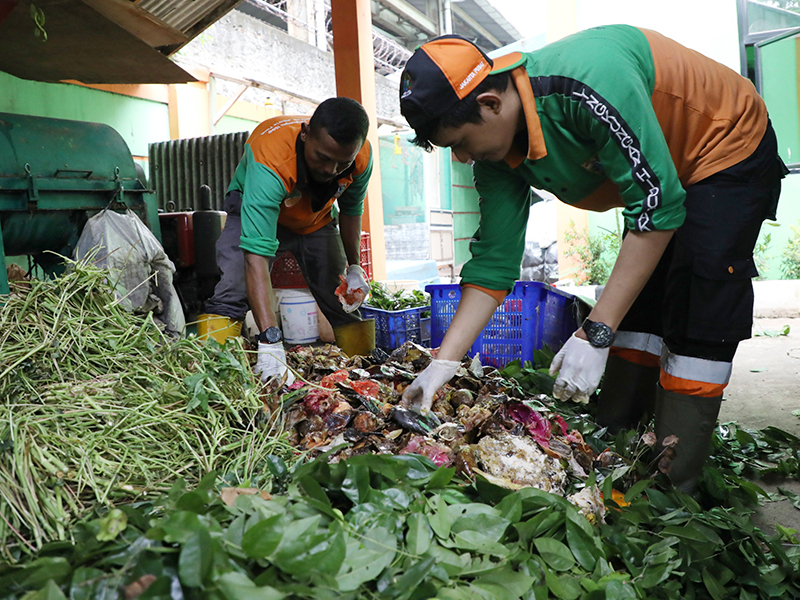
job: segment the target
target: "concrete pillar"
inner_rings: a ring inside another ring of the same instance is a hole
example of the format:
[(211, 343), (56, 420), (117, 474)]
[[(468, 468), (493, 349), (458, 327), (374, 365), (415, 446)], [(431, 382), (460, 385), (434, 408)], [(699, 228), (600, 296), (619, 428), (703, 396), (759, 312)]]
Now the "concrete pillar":
[(197, 67), (191, 67), (191, 72), (199, 81), (187, 84), (169, 84), (168, 89), (168, 111), (170, 134), (170, 139), (178, 139), (205, 136), (211, 134), (211, 118), (209, 107), (209, 95), (207, 87), (207, 83), (210, 77), (208, 70)]
[(386, 263), (379, 151), (377, 131), (377, 117), (370, 0), (331, 0), (334, 60), (336, 75), (337, 95), (355, 99), (363, 105), (370, 119), (370, 129), (368, 138), (373, 148), (373, 170), (368, 189), (362, 228), (370, 233), (372, 253), (373, 276), (377, 280), (386, 280)]
[[(576, 269), (576, 262), (565, 255), (567, 245), (565, 241), (565, 234), (573, 223), (577, 232), (581, 232), (588, 227), (588, 216), (586, 211), (574, 208), (560, 201), (557, 206), (557, 227), (559, 278), (564, 278), (573, 274)], [(546, 0), (546, 43), (552, 43), (575, 32), (577, 28), (576, 0)]]

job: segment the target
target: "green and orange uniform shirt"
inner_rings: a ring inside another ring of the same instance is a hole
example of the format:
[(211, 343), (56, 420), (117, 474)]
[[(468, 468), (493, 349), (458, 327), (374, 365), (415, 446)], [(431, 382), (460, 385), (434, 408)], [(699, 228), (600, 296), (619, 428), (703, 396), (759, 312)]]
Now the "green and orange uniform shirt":
[(583, 31), (533, 52), (523, 54), (524, 62), (510, 72), (522, 102), (527, 128), (527, 139), (515, 140), (514, 150), (501, 162), (477, 161), (474, 166), (475, 185), (480, 196), (481, 227), (471, 247), (473, 257), (462, 267), (462, 283), (480, 288), (501, 300), (519, 276), (532, 193), (530, 187), (547, 190), (571, 206), (598, 211), (621, 206), (627, 228), (637, 231), (669, 230), (680, 227), (685, 217), (685, 188), (745, 159), (757, 148), (768, 126), (767, 108), (751, 83), (735, 72), (655, 32), (617, 24)]
[(357, 155), (353, 164), (333, 181), (325, 184), (317, 184), (308, 178), (303, 152), (303, 143), (300, 139), (301, 124), (308, 122), (308, 117), (296, 116), (280, 116), (265, 121), (256, 128), (247, 140), (243, 156), (236, 170), (228, 191), (238, 190), (242, 195), (241, 219), (242, 227), (240, 246), (242, 250), (266, 257), (274, 256), (278, 248), (277, 225), (304, 236), (315, 231), (331, 222), (337, 213), (334, 204), (338, 204), (338, 212), (343, 215), (359, 216), (363, 214), (363, 205), (372, 168), (371, 145), (366, 141)]

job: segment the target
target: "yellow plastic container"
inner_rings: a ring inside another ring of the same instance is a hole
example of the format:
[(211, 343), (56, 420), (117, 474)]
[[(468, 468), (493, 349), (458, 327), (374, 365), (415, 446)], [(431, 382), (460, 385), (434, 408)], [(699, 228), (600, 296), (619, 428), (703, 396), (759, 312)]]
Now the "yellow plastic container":
[(375, 348), (375, 319), (366, 319), (361, 321), (335, 327), (333, 329), (336, 344), (343, 352), (349, 356), (353, 356), (357, 355), (366, 356), (370, 355)]
[(208, 314), (203, 314), (198, 316), (197, 325), (199, 339), (207, 339), (211, 337), (221, 344), (225, 343), (227, 339), (237, 337), (241, 335), (242, 321), (232, 319), (220, 315)]

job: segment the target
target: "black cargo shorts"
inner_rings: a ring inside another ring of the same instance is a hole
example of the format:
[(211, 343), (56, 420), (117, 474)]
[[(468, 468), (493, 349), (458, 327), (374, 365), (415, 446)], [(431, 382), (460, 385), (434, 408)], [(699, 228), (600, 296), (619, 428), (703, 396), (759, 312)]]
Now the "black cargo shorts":
[(751, 336), (753, 305), (752, 278), (758, 275), (752, 255), (763, 221), (775, 218), (782, 180), (788, 172), (777, 152), (777, 141), (771, 123), (757, 149), (745, 160), (686, 188), (686, 220), (676, 232), (649, 281), (620, 325), (620, 330), (650, 333), (662, 336), (669, 349), (674, 354), (727, 362), (732, 360), (739, 342)]

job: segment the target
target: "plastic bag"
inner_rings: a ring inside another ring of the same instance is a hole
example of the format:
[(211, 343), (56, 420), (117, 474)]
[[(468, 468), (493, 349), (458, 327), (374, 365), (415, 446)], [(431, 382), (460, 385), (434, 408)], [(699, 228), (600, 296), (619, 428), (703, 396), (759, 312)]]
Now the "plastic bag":
[(154, 315), (165, 324), (168, 331), (182, 335), (185, 329), (185, 319), (178, 295), (173, 285), (174, 266), (167, 256), (160, 243), (134, 212), (128, 210), (124, 214), (109, 210), (104, 210), (89, 219), (82, 232), (75, 251), (75, 257), (80, 260), (97, 249), (94, 262), (98, 266), (109, 269), (111, 281), (121, 305), (132, 312), (141, 313), (153, 311)]

